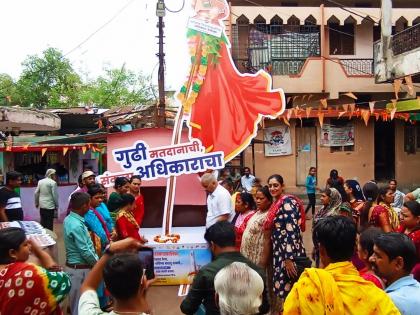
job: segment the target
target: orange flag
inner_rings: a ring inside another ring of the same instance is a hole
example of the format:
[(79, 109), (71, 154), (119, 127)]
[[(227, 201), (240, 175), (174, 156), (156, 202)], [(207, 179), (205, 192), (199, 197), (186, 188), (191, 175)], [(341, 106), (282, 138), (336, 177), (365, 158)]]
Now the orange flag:
[(63, 147), (63, 156), (65, 156), (69, 149), (68, 147)]
[(395, 114), (397, 110), (396, 106), (395, 108), (392, 109), (390, 114), (391, 122), (394, 118)]
[(361, 110), (361, 115), (364, 121), (366, 126), (367, 126), (369, 121), (370, 117), (371, 114), (369, 110)]
[(287, 120), (290, 120), (292, 113), (292, 109), (288, 109), (286, 115)]
[(41, 152), (41, 156), (43, 157), (47, 151), (47, 148), (42, 148)]
[(284, 123), (290, 127), (290, 125), (289, 120), (285, 117), (283, 115), (283, 119)]
[(312, 110), (312, 107), (307, 107), (306, 110), (306, 118), (310, 118), (309, 117)]
[(25, 150), (28, 150), (29, 144), (27, 144), (23, 146), (24, 151)]
[(380, 114), (378, 113), (374, 113), (374, 114), (376, 121), (378, 121), (380, 117)]
[(323, 125), (324, 116), (324, 113), (320, 112), (318, 112), (318, 117), (320, 125), (321, 129)]
[(402, 80), (400, 79), (395, 79), (393, 84), (395, 96), (396, 96), (396, 99), (398, 99), (398, 95), (401, 88), (402, 82)]
[(349, 97), (355, 100), (357, 100), (357, 97), (351, 92), (347, 92), (349, 93), (345, 93), (344, 95)]
[(328, 105), (327, 100), (326, 98), (322, 98), (324, 99), (320, 99), (320, 103), (321, 103), (324, 109), (326, 109)]
[(343, 112), (339, 112), (338, 118), (340, 118), (347, 112), (345, 111), (341, 111)]
[(412, 77), (411, 76), (407, 76), (404, 78), (407, 85), (408, 91), (410, 96), (414, 96), (415, 95), (414, 90), (412, 79)]
[(82, 148), (82, 153), (85, 154), (87, 149), (84, 145)]
[(370, 101), (372, 102), (369, 102), (370, 113), (373, 114), (374, 111), (375, 101)]

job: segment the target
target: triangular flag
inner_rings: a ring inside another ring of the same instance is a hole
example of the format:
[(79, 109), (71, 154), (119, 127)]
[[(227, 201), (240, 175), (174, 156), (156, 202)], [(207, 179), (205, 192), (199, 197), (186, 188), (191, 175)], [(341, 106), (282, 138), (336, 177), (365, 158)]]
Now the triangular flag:
[(27, 144), (23, 146), (24, 151), (25, 150), (28, 150), (29, 144)]
[(65, 156), (69, 149), (68, 147), (63, 147), (63, 156)]
[(347, 112), (345, 111), (341, 111), (343, 112), (339, 112), (338, 118), (340, 118)]
[(407, 85), (408, 91), (410, 96), (414, 96), (415, 94), (413, 85), (412, 78), (411, 76), (407, 76), (404, 78)]
[(345, 93), (344, 95), (349, 97), (355, 100), (357, 100), (357, 97), (351, 92), (347, 92), (349, 93)]
[(346, 111), (347, 113), (349, 105), (349, 104), (343, 104), (342, 106), (345, 112)]
[(393, 110), (395, 108), (396, 110), (397, 106), (397, 100), (395, 99), (391, 99), (392, 105)]
[(364, 121), (366, 126), (367, 126), (369, 121), (370, 117), (371, 114), (369, 110), (362, 110), (361, 113), (362, 118)]
[(353, 103), (348, 105), (350, 106), (351, 115), (352, 114), (353, 114), (355, 110), (355, 104)]
[(318, 112), (318, 117), (320, 125), (321, 129), (323, 125), (324, 116), (324, 113), (320, 112)]
[(380, 116), (380, 114), (378, 113), (374, 113), (374, 114), (376, 121), (378, 121)]
[(397, 100), (398, 98), (398, 94), (400, 90), (402, 84), (402, 80), (400, 79), (395, 79), (393, 84), (395, 96)]
[(287, 97), (286, 100), (286, 104), (289, 103), (290, 99), (291, 99), (291, 97)]
[(372, 115), (374, 111), (374, 107), (376, 102), (374, 101), (370, 101), (369, 104), (370, 112)]
[(288, 109), (286, 115), (287, 120), (290, 120), (292, 114), (292, 110), (290, 109)]
[(306, 110), (306, 118), (310, 118), (309, 117), (312, 110), (312, 107), (307, 107)]
[(384, 112), (383, 110), (382, 115), (382, 119), (383, 121), (387, 121), (387, 117), (388, 115), (385, 110)]
[(283, 119), (284, 123), (290, 127), (290, 125), (289, 120), (285, 117), (283, 115)]
[(299, 113), (299, 108), (297, 107), (293, 109), (293, 113), (295, 118), (297, 118), (297, 117)]
[(326, 109), (328, 106), (327, 99), (323, 98), (324, 99), (320, 99), (320, 103), (321, 103), (323, 108)]
[(82, 148), (82, 153), (85, 154), (86, 152), (86, 148), (84, 145)]
[(394, 118), (395, 114), (397, 110), (396, 106), (395, 108), (392, 109), (390, 114), (391, 120), (391, 122)]
[(47, 151), (47, 148), (42, 148), (41, 152), (41, 156), (43, 157)]

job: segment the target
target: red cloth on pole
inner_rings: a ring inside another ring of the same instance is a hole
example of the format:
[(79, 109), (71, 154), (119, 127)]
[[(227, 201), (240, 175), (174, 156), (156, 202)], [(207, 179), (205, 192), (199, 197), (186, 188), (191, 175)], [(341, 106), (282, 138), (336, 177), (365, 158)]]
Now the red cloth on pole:
[(204, 81), (195, 103), (192, 107), (190, 121), (191, 137), (200, 139), (207, 152), (216, 151), (223, 151), (225, 155), (225, 161), (229, 161), (247, 147), (257, 131), (257, 125), (262, 115), (275, 117), (283, 112), (285, 106), (284, 95), (281, 90), (272, 90), (270, 76), (266, 73), (261, 71), (254, 75), (250, 74), (240, 74), (234, 65), (226, 44), (222, 43), (220, 51), (220, 56), (216, 62), (208, 65)]

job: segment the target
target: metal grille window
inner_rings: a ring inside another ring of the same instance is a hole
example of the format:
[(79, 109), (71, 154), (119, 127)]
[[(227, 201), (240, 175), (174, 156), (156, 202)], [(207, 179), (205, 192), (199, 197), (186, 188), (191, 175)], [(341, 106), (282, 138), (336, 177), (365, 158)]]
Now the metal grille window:
[(331, 29), (329, 29), (329, 35), (330, 55), (354, 55), (354, 28), (355, 30), (354, 24), (346, 24), (342, 26), (338, 24), (330, 23)]
[[(279, 75), (298, 74), (303, 66), (306, 58), (320, 55), (320, 39), (319, 26), (307, 25), (303, 26), (297, 25), (254, 24), (249, 26), (249, 40), (247, 65), (249, 70), (268, 69), (275, 75)], [(238, 29), (232, 33), (238, 35), (241, 25), (233, 27)], [(234, 43), (234, 47), (240, 47), (240, 39), (238, 38), (238, 42)], [(238, 52), (237, 55), (244, 55)], [(242, 60), (236, 60), (237, 62)]]

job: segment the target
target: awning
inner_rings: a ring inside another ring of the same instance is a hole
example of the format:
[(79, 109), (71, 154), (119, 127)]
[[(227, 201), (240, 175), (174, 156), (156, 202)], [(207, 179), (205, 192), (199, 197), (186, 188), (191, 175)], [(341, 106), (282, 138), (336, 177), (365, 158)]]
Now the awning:
[[(402, 101), (398, 101), (396, 104), (397, 110), (397, 112), (403, 112), (420, 110), (420, 99), (416, 99)], [(392, 110), (394, 105), (392, 103), (388, 103), (386, 106), (387, 111), (388, 110)]]

